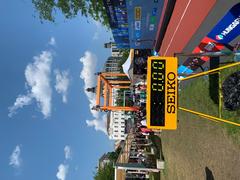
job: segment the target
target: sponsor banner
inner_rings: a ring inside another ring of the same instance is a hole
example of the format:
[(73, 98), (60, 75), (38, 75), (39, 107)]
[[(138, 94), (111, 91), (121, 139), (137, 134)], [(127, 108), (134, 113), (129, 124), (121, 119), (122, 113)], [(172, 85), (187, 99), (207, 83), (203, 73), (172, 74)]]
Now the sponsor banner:
[(238, 4), (231, 8), (228, 12), (218, 23), (207, 36), (220, 43), (225, 44), (229, 43), (230, 42), (237, 37), (240, 33), (240, 3), (238, 3)]
[(154, 31), (155, 25), (154, 24), (150, 24), (149, 29), (149, 31)]
[[(193, 53), (210, 52), (215, 52), (220, 51), (224, 48), (224, 44), (227, 44), (233, 40), (238, 36), (240, 35), (240, 3), (238, 3), (229, 10), (226, 14), (217, 24), (210, 32), (207, 36), (203, 38), (199, 45), (193, 50)], [(209, 57), (204, 57), (203, 56), (199, 60), (194, 62), (194, 58), (189, 58), (182, 64), (186, 67), (192, 71), (194, 71), (197, 69), (207, 61), (209, 60)], [(179, 73), (188, 73), (182, 71), (185, 69), (180, 66), (178, 70)]]
[(199, 45), (193, 50), (194, 53), (207, 52), (213, 52), (213, 51), (215, 52), (220, 50), (224, 48), (224, 45), (210, 38), (206, 37), (204, 38), (203, 38)]
[(146, 6), (146, 0), (128, 0), (127, 2), (126, 0), (127, 12), (128, 21), (129, 33), (129, 38), (130, 48), (137, 49), (152, 49), (155, 43), (155, 39), (156, 37), (158, 24), (160, 20), (161, 15), (164, 2), (164, 0), (149, 0)]
[(140, 21), (141, 19), (141, 7), (135, 7), (135, 19), (136, 21)]
[(192, 70), (187, 67), (183, 65), (180, 65), (178, 68), (178, 74), (183, 74), (183, 75), (179, 75), (181, 76), (185, 76), (184, 75), (185, 74), (189, 74), (193, 73), (193, 70)]
[(152, 12), (152, 16), (157, 16), (157, 9), (159, 8), (153, 8)]
[[(220, 43), (219, 43), (212, 39), (207, 37), (204, 37), (201, 42), (192, 52), (193, 53), (210, 52), (214, 52), (222, 50), (224, 47), (224, 45)], [(200, 67), (207, 61), (209, 60), (209, 57), (205, 56), (203, 56), (199, 58), (195, 58), (191, 57), (186, 59), (183, 64), (186, 67), (192, 71), (190, 72), (192, 72), (196, 70)], [(191, 71), (184, 72), (181, 71), (185, 69), (179, 69), (178, 72), (181, 73), (185, 73), (189, 72)]]
[(135, 21), (135, 30), (138, 31), (139, 30), (140, 32), (141, 28), (141, 21)]
[[(224, 47), (224, 45), (220, 43), (219, 43), (212, 39), (207, 37), (203, 38), (201, 42), (193, 51), (193, 53), (209, 52), (216, 52), (222, 50)], [(209, 57), (204, 56), (200, 58), (204, 61), (208, 61), (209, 59)], [(205, 63), (204, 62), (202, 63), (201, 64), (201, 65)]]

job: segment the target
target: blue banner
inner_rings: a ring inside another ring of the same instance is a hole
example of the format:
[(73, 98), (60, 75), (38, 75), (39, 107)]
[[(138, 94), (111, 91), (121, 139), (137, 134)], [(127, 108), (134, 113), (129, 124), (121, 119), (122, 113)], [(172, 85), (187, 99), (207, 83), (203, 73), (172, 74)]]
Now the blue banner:
[(240, 3), (238, 3), (228, 11), (228, 12), (217, 24), (207, 36), (216, 41), (223, 44), (226, 44), (230, 42), (237, 37), (240, 33)]
[[(214, 27), (207, 36), (202, 39), (200, 43), (193, 51), (193, 53), (208, 52), (213, 52), (220, 51), (225, 47), (223, 46), (229, 43), (233, 40), (240, 35), (240, 3), (238, 3), (232, 7), (225, 15)], [(193, 72), (203, 65), (203, 64), (209, 60), (209, 58), (204, 56), (205, 57), (202, 57), (196, 61), (195, 62), (193, 58), (188, 58), (178, 69), (178, 73), (183, 74), (189, 74)]]
[(155, 43), (155, 40), (157, 32), (158, 26), (163, 8), (164, 0), (128, 0), (127, 2), (126, 0), (127, 10), (128, 21), (129, 33), (129, 38), (130, 48), (139, 49), (152, 49)]

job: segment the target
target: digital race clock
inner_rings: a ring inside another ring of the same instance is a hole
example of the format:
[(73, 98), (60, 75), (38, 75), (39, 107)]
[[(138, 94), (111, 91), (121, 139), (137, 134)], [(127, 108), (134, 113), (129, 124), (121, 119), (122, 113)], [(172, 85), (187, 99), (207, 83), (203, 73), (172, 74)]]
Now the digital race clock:
[(165, 61), (163, 60), (152, 60), (151, 73), (151, 102), (150, 100), (151, 106), (151, 110), (150, 108), (151, 114), (151, 126), (164, 126), (165, 124), (165, 108), (164, 103), (165, 105)]
[(177, 87), (177, 58), (171, 57), (148, 57), (147, 80), (147, 124), (148, 128), (155, 129), (176, 129), (177, 125)]

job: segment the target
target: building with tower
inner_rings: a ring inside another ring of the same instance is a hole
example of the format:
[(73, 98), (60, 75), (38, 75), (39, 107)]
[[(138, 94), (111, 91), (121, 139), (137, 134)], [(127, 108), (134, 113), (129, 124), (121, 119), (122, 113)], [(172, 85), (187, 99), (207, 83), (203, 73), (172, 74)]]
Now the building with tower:
[(114, 57), (122, 57), (122, 53), (120, 49), (118, 48), (117, 47), (115, 43), (113, 42), (108, 42), (110, 43), (106, 43), (105, 42), (104, 47), (107, 48), (111, 49), (111, 56)]

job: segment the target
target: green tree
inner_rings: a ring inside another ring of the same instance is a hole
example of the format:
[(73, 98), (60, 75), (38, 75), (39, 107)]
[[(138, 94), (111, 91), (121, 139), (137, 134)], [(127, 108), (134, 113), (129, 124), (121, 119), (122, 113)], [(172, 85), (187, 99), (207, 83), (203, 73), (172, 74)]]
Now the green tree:
[(113, 163), (108, 163), (110, 164), (107, 164), (103, 167), (105, 168), (99, 168), (97, 172), (94, 177), (95, 180), (114, 180), (114, 170)]
[(108, 27), (109, 27), (108, 20), (108, 19), (103, 2), (103, 0), (32, 0), (32, 2), (36, 10), (39, 14), (41, 21), (45, 20), (53, 22), (55, 21), (55, 16), (57, 11), (59, 11), (63, 14), (65, 18), (70, 19), (76, 17), (79, 13), (83, 16), (87, 17), (91, 17), (95, 20), (100, 22), (104, 25)]
[(121, 149), (119, 146), (118, 149), (114, 150), (116, 151), (110, 152), (109, 157), (110, 160), (115, 163), (116, 162), (121, 151)]
[(122, 56), (123, 61), (125, 58), (125, 62), (126, 61), (129, 55), (129, 53), (130, 49), (123, 49), (121, 50)]
[(95, 180), (114, 180), (114, 163), (116, 163), (118, 157), (121, 151), (121, 150), (120, 146), (116, 151), (110, 152), (109, 153), (109, 158), (111, 162), (108, 164), (107, 164), (102, 168), (99, 167), (99, 168), (94, 177)]

